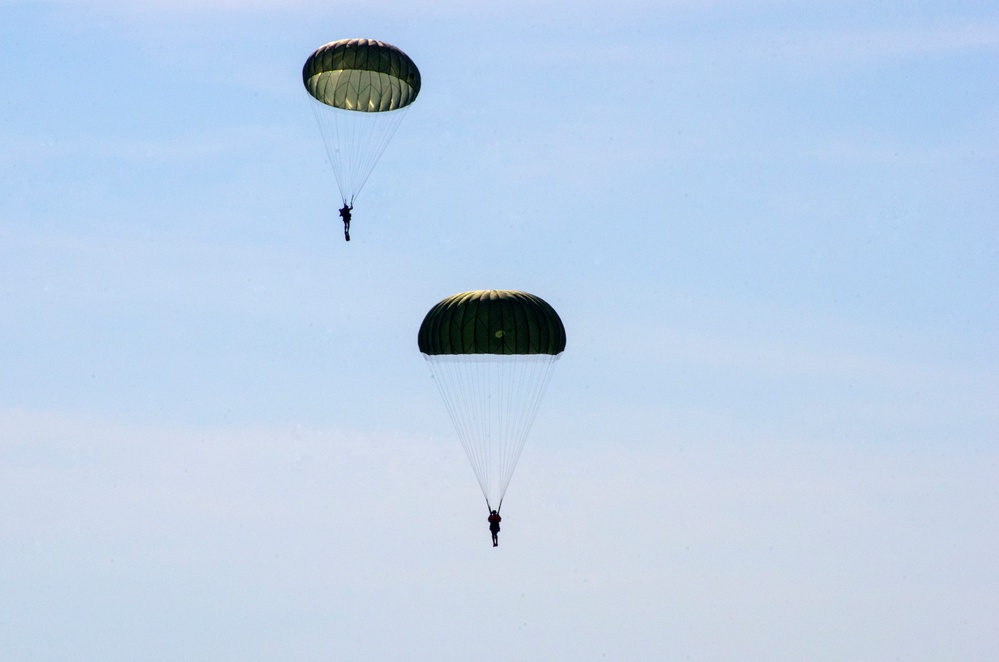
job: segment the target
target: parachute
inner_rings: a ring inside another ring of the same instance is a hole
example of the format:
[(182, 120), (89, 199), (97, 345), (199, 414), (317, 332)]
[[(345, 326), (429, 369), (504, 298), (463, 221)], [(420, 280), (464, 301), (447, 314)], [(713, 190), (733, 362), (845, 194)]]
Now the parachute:
[(420, 73), (413, 61), (397, 47), (379, 41), (364, 39), (346, 39), (325, 44), (308, 57), (303, 68), (303, 81), (306, 89), (314, 101), (310, 105), (314, 110), (344, 205), (351, 205), (401, 122), (410, 104), (416, 99), (421, 87)]
[(429, 366), (490, 509), (499, 509), (548, 383), (555, 363), (565, 348), (566, 338), (564, 326), (555, 309), (538, 297), (521, 291), (479, 290), (456, 294), (441, 301), (428, 312), (419, 330), (418, 345)]

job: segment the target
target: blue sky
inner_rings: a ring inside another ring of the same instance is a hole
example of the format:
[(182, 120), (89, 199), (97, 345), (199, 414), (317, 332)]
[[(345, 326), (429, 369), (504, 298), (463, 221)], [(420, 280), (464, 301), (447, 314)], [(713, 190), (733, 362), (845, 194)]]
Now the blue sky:
[[(25, 660), (602, 659), (990, 659), (999, 650), (996, 485), (999, 474), (999, 296), (999, 15), (992, 3), (732, 2), (511, 3), (107, 2), (0, 2), (0, 467), (0, 657)], [(500, 548), (491, 549), (477, 486), (415, 342), (421, 318), (441, 297), (475, 288), (524, 289), (550, 301), (565, 321), (569, 341), (507, 495)], [(300, 79), (301, 64), (319, 44), (345, 37), (379, 38), (405, 50), (422, 69), (423, 89), (355, 205), (351, 243), (342, 242), (336, 187)]]

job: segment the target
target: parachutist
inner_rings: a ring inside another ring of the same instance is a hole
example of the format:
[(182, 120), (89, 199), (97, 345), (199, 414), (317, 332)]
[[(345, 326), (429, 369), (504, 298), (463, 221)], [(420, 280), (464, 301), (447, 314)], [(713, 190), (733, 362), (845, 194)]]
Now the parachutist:
[(488, 518), (490, 533), (491, 531), (493, 545), (494, 547), (498, 546), (498, 534), (500, 530), (500, 525), (501, 517), (497, 510), (492, 510)]
[[(337, 40), (319, 47), (306, 60), (302, 69), (302, 80), (316, 118), (345, 208), (355, 200), (374, 166), (405, 115), (405, 111), (418, 97), (421, 87), (421, 75), (415, 63), (400, 49), (384, 42), (362, 38)], [(345, 239), (349, 241), (347, 225), (348, 216), (345, 220)]]
[(339, 210), (339, 214), (343, 221), (344, 225), (344, 233), (346, 241), (350, 241), (349, 229), (350, 225), (352, 205), (348, 205), (345, 200), (344, 206)]
[(565, 328), (557, 313), (546, 301), (525, 292), (508, 290), (475, 290), (456, 294), (442, 300), (427, 313), (417, 335), (418, 346), (428, 365), (453, 421), (459, 438), (482, 490), (488, 514), (495, 508), (497, 516), (502, 510), (503, 499), (528, 433), (530, 424), (551, 375), (551, 370), (566, 347)]

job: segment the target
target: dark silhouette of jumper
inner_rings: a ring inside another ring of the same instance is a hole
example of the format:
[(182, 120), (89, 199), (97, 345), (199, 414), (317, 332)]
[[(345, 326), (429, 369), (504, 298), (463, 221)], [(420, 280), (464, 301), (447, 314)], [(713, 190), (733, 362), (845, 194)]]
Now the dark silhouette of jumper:
[(492, 510), (488, 518), (490, 533), (491, 531), (493, 545), (494, 547), (498, 546), (498, 534), (500, 530), (500, 523), (502, 519), (497, 510)]

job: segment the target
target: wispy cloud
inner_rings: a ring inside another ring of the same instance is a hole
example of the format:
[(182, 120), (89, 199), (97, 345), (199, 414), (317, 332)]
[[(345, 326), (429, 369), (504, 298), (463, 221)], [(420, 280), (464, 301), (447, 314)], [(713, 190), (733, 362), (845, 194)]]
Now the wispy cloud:
[[(997, 578), (988, 562), (998, 534), (987, 513), (996, 467), (995, 453), (871, 449), (698, 440), (682, 448), (667, 442), (655, 448), (616, 443), (593, 449), (558, 443), (527, 450), (511, 489), (499, 550), (490, 548), (480, 497), (456, 442), (409, 436), (373, 436), (317, 429), (155, 428), (55, 413), (0, 410), (0, 493), (6, 508), (0, 544), (6, 590), (0, 601), (13, 625), (3, 644), (16, 647), (40, 628), (30, 618), (46, 611), (115, 636), (115, 650), (129, 650), (156, 633), (171, 632), (177, 657), (192, 657), (206, 649), (198, 634), (206, 617), (229, 652), (255, 647), (402, 654), (415, 644), (461, 659), (474, 646), (461, 637), (439, 635), (459, 628), (477, 642), (498, 628), (524, 636), (497, 643), (498, 651), (525, 653), (526, 640), (557, 638), (585, 659), (586, 649), (624, 651), (629, 658), (653, 650), (682, 653), (691, 650), (719, 658), (772, 659), (791, 632), (802, 655), (848, 657), (859, 645), (840, 632), (865, 632), (864, 623), (877, 622), (870, 648), (891, 656), (917, 643), (973, 658), (996, 643), (989, 619)], [(925, 627), (921, 615), (945, 602), (963, 637)], [(87, 653), (108, 643), (65, 628), (59, 645)], [(363, 626), (387, 611), (400, 616), (388, 633)], [(445, 598), (426, 610), (427, 594)], [(273, 625), (292, 618), (293, 631)], [(58, 595), (45, 587), (58, 580)]]

